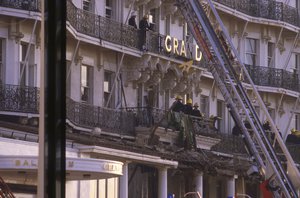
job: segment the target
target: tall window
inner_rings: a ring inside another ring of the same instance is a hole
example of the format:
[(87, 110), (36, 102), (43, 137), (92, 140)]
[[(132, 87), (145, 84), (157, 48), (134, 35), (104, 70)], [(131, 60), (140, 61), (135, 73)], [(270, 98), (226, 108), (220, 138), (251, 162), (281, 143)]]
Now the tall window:
[(248, 65), (255, 66), (257, 62), (257, 40), (255, 39), (250, 38), (246, 38), (246, 47), (245, 45), (246, 58), (245, 63)]
[(106, 0), (106, 2), (105, 13), (107, 18), (112, 18), (112, 0)]
[(298, 52), (295, 56), (295, 71), (299, 76), (300, 74), (300, 55)]
[(87, 11), (91, 11), (91, 0), (83, 0), (83, 10)]
[(3, 47), (3, 42), (1, 38), (0, 39), (0, 84), (4, 83), (4, 71), (3, 58), (4, 60), (3, 55), (3, 50), (4, 52)]
[(21, 86), (36, 86), (36, 79), (37, 73), (36, 68), (36, 64), (34, 64), (34, 47), (31, 46), (29, 49), (29, 44), (27, 43), (22, 42), (20, 45), (19, 53), (20, 69), (19, 78), (19, 82)]
[(149, 21), (150, 29), (153, 31), (157, 31), (158, 29), (158, 23), (156, 13), (157, 15), (156, 9), (151, 9), (150, 12), (149, 17)]
[(169, 15), (166, 16), (165, 25), (165, 33), (166, 35), (170, 35), (170, 31), (171, 21), (171, 16)]
[(200, 112), (203, 113), (205, 117), (209, 117), (210, 116), (209, 113), (209, 100), (208, 96), (201, 95), (200, 98)]
[(114, 108), (114, 94), (112, 92), (112, 86), (114, 78), (114, 73), (109, 71), (105, 71), (104, 74), (104, 105), (110, 108)]
[(296, 114), (295, 115), (295, 128), (296, 130), (300, 130), (300, 113)]
[(66, 66), (66, 96), (70, 97), (71, 81), (71, 74), (69, 72), (71, 67), (71, 63), (72, 62), (68, 61), (66, 63), (67, 68)]
[(268, 67), (274, 67), (275, 64), (274, 63), (275, 61), (273, 60), (272, 62), (273, 52), (274, 54), (275, 45), (274, 43), (268, 42)]
[(92, 101), (92, 68), (88, 66), (84, 65), (82, 65), (81, 68), (81, 99), (84, 103), (85, 102), (91, 103)]
[(224, 101), (218, 100), (217, 103), (217, 116), (223, 119), (220, 120), (219, 118), (217, 121), (217, 128), (219, 132), (224, 132), (225, 126), (224, 128), (225, 122), (224, 123), (225, 118), (224, 120), (225, 114), (225, 105)]

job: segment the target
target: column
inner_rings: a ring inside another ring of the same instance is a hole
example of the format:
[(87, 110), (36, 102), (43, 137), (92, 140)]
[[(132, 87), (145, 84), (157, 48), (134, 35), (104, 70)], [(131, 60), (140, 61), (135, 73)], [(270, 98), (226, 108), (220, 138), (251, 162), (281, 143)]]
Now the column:
[(227, 198), (234, 198), (235, 196), (235, 178), (234, 176), (227, 179)]
[(166, 198), (167, 196), (167, 168), (164, 167), (164, 168), (159, 169), (158, 182), (159, 186), (158, 187), (158, 198)]
[(123, 167), (123, 171), (122, 169), (123, 174), (120, 178), (120, 198), (128, 198), (128, 162), (124, 162)]
[(194, 177), (196, 178), (194, 178), (195, 184), (195, 192), (199, 192), (202, 197), (203, 197), (203, 173), (201, 172), (196, 172)]

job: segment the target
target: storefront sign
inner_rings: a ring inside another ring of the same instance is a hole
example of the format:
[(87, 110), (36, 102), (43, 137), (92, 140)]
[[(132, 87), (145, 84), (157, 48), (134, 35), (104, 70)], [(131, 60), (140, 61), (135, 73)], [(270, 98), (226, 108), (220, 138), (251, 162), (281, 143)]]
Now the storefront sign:
[(165, 49), (167, 52), (187, 58), (192, 59), (196, 61), (201, 61), (202, 57), (202, 53), (200, 50), (198, 45), (186, 44), (185, 41), (181, 40), (179, 40), (176, 38), (172, 37), (169, 35), (167, 35), (164, 42), (165, 46), (164, 44)]

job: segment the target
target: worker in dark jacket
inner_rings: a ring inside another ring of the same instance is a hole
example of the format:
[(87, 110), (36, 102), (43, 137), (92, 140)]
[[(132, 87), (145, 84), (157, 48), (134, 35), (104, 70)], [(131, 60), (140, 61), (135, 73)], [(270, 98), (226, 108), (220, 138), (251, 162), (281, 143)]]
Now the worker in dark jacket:
[(172, 105), (171, 108), (172, 111), (175, 112), (182, 112), (184, 109), (184, 104), (182, 102), (182, 97), (178, 95), (175, 97), (175, 100)]
[(137, 30), (136, 17), (137, 16), (135, 12), (132, 12), (131, 15), (130, 20), (129, 18), (128, 24), (136, 28)]
[(192, 99), (189, 98), (184, 106), (184, 108), (183, 112), (188, 115), (191, 115), (193, 110), (192, 103)]
[(197, 117), (202, 117), (201, 114), (200, 110), (198, 109), (199, 107), (198, 103), (195, 103), (193, 107), (194, 107), (192, 111), (191, 115)]
[(142, 50), (145, 50), (146, 48), (145, 44), (146, 42), (146, 33), (150, 28), (150, 26), (148, 22), (148, 15), (146, 15), (140, 20), (139, 24), (140, 34), (140, 45)]

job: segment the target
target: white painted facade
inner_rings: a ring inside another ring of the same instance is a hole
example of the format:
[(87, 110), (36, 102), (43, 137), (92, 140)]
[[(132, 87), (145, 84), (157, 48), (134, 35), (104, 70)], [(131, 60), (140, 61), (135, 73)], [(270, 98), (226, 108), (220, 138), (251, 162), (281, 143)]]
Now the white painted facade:
[[(85, 104), (116, 109), (125, 107), (125, 102), (122, 95), (126, 98), (127, 107), (147, 106), (145, 97), (155, 96), (153, 107), (161, 109), (168, 109), (172, 103), (176, 94), (182, 94), (186, 99), (190, 97), (199, 104), (206, 117), (217, 115), (223, 118), (219, 123), (223, 133), (230, 134), (234, 123), (227, 109), (222, 95), (214, 83), (212, 75), (204, 69), (196, 69), (189, 77), (193, 75), (197, 79), (185, 84), (185, 77), (179, 67), (182, 61), (178, 59), (151, 52), (144, 52), (140, 50), (85, 34), (80, 32), (68, 20), (67, 25), (67, 49), (66, 53), (67, 65), (67, 96), (73, 100)], [(254, 39), (256, 43), (255, 52), (255, 66), (268, 67), (268, 57), (272, 59), (274, 68), (296, 73), (300, 75), (300, 51), (298, 39), (294, 42), (300, 28), (284, 22), (249, 16), (220, 4), (216, 4), (225, 25), (238, 51), (242, 61), (247, 65), (247, 45), (248, 39)], [(184, 187), (185, 182), (180, 182), (183, 176), (169, 176), (167, 169), (176, 169), (178, 162), (156, 157), (102, 148), (91, 148), (84, 145), (77, 145), (67, 149), (66, 156), (71, 158), (109, 160), (114, 160), (122, 164), (123, 175), (113, 176), (104, 174), (106, 178), (87, 180), (83, 178), (77, 181), (68, 180), (66, 184), (66, 197), (83, 197), (128, 198), (123, 192), (128, 193), (130, 187), (124, 184), (130, 177), (123, 164), (131, 171), (127, 164), (134, 163), (152, 166), (159, 169), (157, 196), (161, 198), (165, 198), (170, 189), (182, 198), (185, 191)], [(1, 61), (1, 80), (3, 84), (22, 85), (22, 76), (26, 86), (39, 87), (40, 83), (40, 13), (7, 8), (0, 5), (1, 12), (4, 17), (0, 17)], [(84, 1), (90, 2), (90, 12), (103, 17), (111, 10), (111, 18), (120, 23), (125, 23), (133, 10), (137, 13), (137, 24), (144, 14), (149, 14), (150, 9), (155, 9), (155, 23), (156, 31), (163, 35), (169, 35), (183, 41), (186, 35), (186, 25), (180, 13), (170, 0), (137, 0), (133, 7), (130, 0), (75, 0), (71, 2), (81, 11), (84, 6)], [(292, 128), (300, 129), (300, 105), (295, 102), (299, 96), (299, 92), (279, 87), (263, 86), (257, 86), (262, 98), (267, 105), (271, 115), (283, 137), (287, 136)], [(229, 177), (214, 177), (197, 174), (195, 178), (195, 186), (200, 191), (208, 191), (209, 197), (217, 197), (221, 191), (229, 196), (234, 196), (235, 192), (245, 193), (244, 189), (243, 178), (235, 178), (234, 174)], [(0, 138), (0, 156), (38, 156), (38, 143)], [(148, 86), (149, 80), (158, 70), (160, 83), (154, 86)], [(124, 94), (120, 80), (114, 84), (115, 76), (119, 68), (123, 78)], [(133, 183), (147, 186), (147, 180), (143, 181), (142, 174)], [(144, 186), (142, 198), (147, 198), (148, 189)], [(268, 44), (273, 46), (272, 58), (268, 52)], [(89, 91), (87, 101), (82, 96), (85, 89)], [(293, 7), (297, 5), (296, 0), (290, 0), (288, 4)], [(258, 109), (258, 113), (262, 121), (267, 120)], [(106, 102), (111, 92), (111, 105)], [(84, 172), (87, 164), (83, 164), (80, 171)], [(16, 176), (13, 180), (18, 181), (21, 177)], [(29, 52), (25, 46), (31, 46)], [(161, 69), (157, 69), (157, 64), (161, 65)], [(38, 21), (34, 30), (35, 20)], [(0, 111), (5, 115), (10, 113)], [(109, 6), (105, 2), (112, 2)], [(103, 129), (102, 133), (109, 133)], [(35, 180), (29, 184), (36, 184)], [(298, 63), (296, 56), (299, 56)]]

